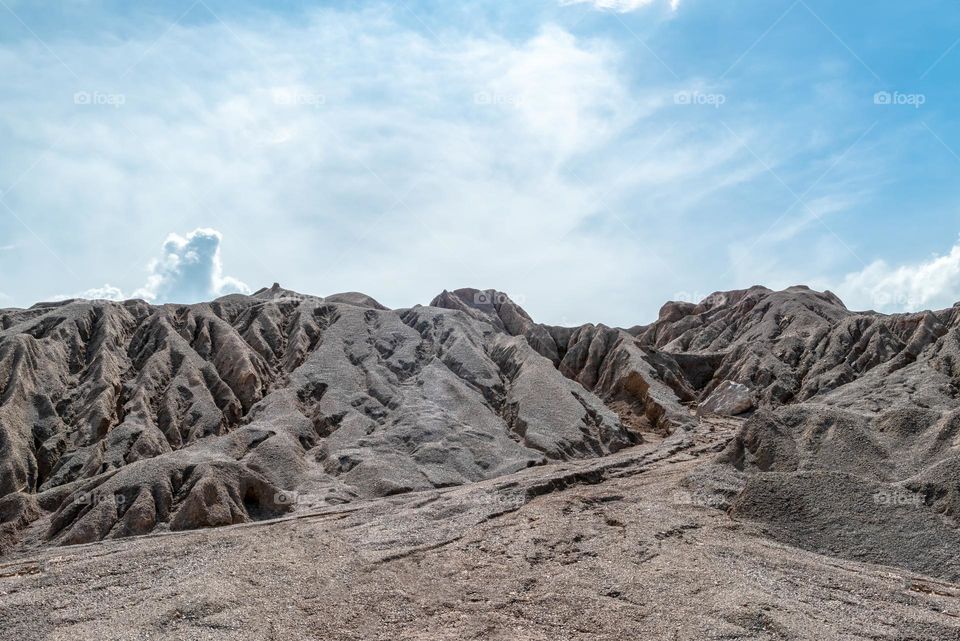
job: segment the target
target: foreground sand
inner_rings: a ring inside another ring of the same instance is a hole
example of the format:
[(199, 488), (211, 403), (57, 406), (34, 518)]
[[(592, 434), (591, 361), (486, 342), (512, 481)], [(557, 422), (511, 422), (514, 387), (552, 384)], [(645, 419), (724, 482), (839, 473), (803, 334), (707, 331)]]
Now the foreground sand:
[(732, 521), (724, 512), (694, 503), (681, 481), (725, 444), (737, 426), (736, 421), (704, 421), (691, 434), (633, 448), (602, 460), (544, 466), (473, 486), (405, 495), (249, 525), (23, 552), (0, 563), (0, 638), (24, 640), (217, 639), (452, 639), (678, 639), (960, 639), (960, 586), (884, 566), (871, 566), (810, 553), (767, 540), (754, 525)]

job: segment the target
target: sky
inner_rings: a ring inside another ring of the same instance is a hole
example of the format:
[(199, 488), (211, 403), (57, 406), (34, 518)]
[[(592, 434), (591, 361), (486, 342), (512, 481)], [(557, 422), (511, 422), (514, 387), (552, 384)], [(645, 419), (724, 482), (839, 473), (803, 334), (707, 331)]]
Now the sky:
[(0, 308), (74, 296), (189, 303), (273, 284), (313, 295), (360, 290), (395, 308), (427, 303), (445, 288), (494, 288), (507, 292), (541, 322), (569, 325), (591, 322), (627, 326), (653, 321), (665, 300), (699, 300), (718, 290), (803, 284), (836, 292), (852, 308), (891, 312), (950, 307), (960, 296), (960, 5), (954, 0), (839, 2), (824, 0), (475, 0), (330, 1), (268, 0), (0, 0)]

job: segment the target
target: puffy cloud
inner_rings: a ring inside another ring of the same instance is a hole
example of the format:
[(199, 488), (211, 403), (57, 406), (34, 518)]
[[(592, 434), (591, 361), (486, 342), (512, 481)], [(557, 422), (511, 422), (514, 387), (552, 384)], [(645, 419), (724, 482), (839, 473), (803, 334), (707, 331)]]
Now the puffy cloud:
[(163, 245), (162, 256), (151, 261), (148, 266), (150, 273), (144, 286), (133, 292), (132, 296), (126, 296), (121, 289), (109, 284), (85, 291), (75, 296), (79, 298), (113, 300), (118, 301), (132, 297), (158, 303), (196, 303), (232, 293), (250, 293), (251, 289), (239, 279), (224, 275), (220, 249), (222, 235), (218, 230), (207, 228), (198, 228), (184, 237), (174, 233), (170, 234)]
[(232, 293), (250, 293), (250, 288), (240, 280), (224, 275), (220, 250), (222, 235), (216, 230), (208, 228), (198, 228), (184, 237), (171, 233), (163, 246), (163, 256), (151, 262), (149, 268), (151, 273), (144, 287), (134, 292), (134, 296), (143, 298), (149, 301), (164, 302), (193, 303)]
[(926, 261), (893, 267), (883, 260), (875, 261), (861, 271), (848, 274), (837, 290), (851, 308), (869, 308), (887, 312), (911, 311), (949, 307), (960, 298), (960, 241), (953, 246), (948, 254), (934, 257)]
[[(624, 13), (636, 10), (657, 3), (659, 0), (561, 0), (561, 5), (584, 4), (591, 4), (596, 8), (602, 10), (611, 10), (620, 13)], [(680, 5), (680, 0), (667, 0), (671, 10), (676, 11)]]

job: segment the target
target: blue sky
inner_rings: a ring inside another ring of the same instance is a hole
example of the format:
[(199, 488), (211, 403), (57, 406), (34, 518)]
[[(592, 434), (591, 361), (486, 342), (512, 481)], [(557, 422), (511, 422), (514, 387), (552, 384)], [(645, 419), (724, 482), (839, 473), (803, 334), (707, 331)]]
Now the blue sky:
[(0, 0), (0, 308), (77, 295), (187, 302), (273, 283), (316, 295), (359, 289), (393, 308), (427, 302), (444, 288), (493, 287), (510, 292), (541, 322), (631, 325), (652, 320), (666, 299), (699, 299), (715, 291), (761, 284), (777, 288), (801, 283), (838, 292), (851, 308), (891, 311), (945, 307), (960, 299), (960, 83), (960, 6), (954, 0), (903, 2), (640, 0), (423, 1), (349, 2), (182, 0), (146, 4), (112, 0)]

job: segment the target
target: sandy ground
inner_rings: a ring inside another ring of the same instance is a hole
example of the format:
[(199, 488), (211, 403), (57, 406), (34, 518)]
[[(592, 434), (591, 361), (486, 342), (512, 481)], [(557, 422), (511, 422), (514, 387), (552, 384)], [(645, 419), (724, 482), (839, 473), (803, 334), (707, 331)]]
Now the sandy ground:
[(680, 482), (690, 471), (708, 459), (733, 435), (735, 421), (704, 421), (696, 433), (639, 446), (598, 461), (544, 466), (473, 486), (405, 495), (240, 526), (24, 552), (0, 560), (0, 638), (15, 640), (249, 639), (530, 640), (600, 639), (659, 640), (744, 639), (893, 640), (960, 639), (960, 586), (889, 567), (872, 566), (809, 553), (766, 539), (754, 525), (732, 521), (723, 511), (696, 504)]

